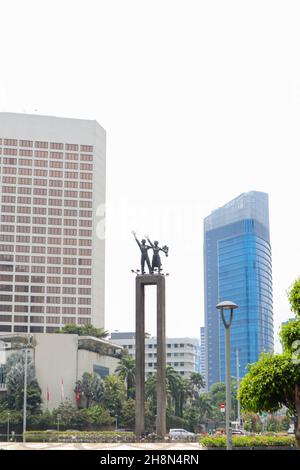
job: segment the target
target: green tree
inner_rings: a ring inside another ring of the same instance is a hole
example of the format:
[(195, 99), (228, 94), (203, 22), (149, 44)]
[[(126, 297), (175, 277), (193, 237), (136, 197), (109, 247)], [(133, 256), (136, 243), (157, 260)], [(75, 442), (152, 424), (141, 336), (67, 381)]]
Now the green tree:
[(120, 419), (121, 425), (125, 427), (133, 430), (135, 426), (135, 400), (131, 398), (129, 398), (123, 403), (122, 410), (121, 418)]
[(111, 416), (113, 417), (117, 416), (120, 417), (122, 412), (122, 407), (126, 396), (125, 385), (121, 378), (117, 376), (110, 375), (104, 378), (104, 389), (102, 402), (105, 408), (109, 410)]
[(298, 446), (300, 449), (300, 431), (299, 427), (300, 407), (300, 365), (293, 362), (291, 358), (291, 354), (283, 353), (285, 354), (262, 354), (258, 362), (250, 366), (250, 370), (241, 382), (239, 395), (242, 408), (248, 411), (252, 411), (256, 413), (268, 412), (272, 413), (278, 410), (283, 406), (286, 406), (290, 412), (295, 418), (295, 435)]
[[(6, 399), (9, 408), (13, 410), (23, 410), (24, 392), (25, 357), (22, 353), (16, 352), (9, 357), (6, 363), (6, 380), (7, 392)], [(42, 402), (42, 397), (41, 390), (37, 381), (35, 372), (35, 368), (30, 356), (28, 356), (27, 369), (27, 409), (32, 412), (37, 412), (40, 410), (40, 406)]]
[(294, 417), (295, 429), (295, 436), (298, 448), (300, 448), (300, 316), (300, 278), (298, 278), (291, 287), (288, 293), (291, 309), (296, 314), (296, 318), (283, 325), (280, 332), (280, 337), (283, 349), (283, 354), (274, 354), (276, 355), (265, 354), (261, 355), (259, 361), (251, 366), (249, 372), (242, 381), (240, 391), (240, 399), (242, 407), (246, 410), (257, 412), (275, 412), (283, 406), (287, 408), (290, 415)]
[[(214, 411), (215, 416), (217, 420), (222, 421), (224, 420), (224, 415), (220, 411), (220, 407), (221, 403), (226, 403), (226, 383), (220, 382), (212, 385), (209, 391), (211, 397), (211, 401)], [(232, 414), (231, 419), (235, 418), (237, 407), (237, 390), (236, 381), (233, 377), (231, 380), (231, 402)]]
[(300, 318), (300, 276), (293, 284), (290, 288), (288, 292), (288, 298), (290, 303), (291, 309), (296, 315), (296, 316)]
[(77, 410), (76, 408), (69, 399), (67, 399), (59, 405), (58, 408), (54, 409), (52, 413), (56, 423), (57, 421), (57, 416), (60, 415), (60, 423), (62, 427), (67, 428), (71, 428), (76, 422), (77, 414)]
[[(176, 370), (172, 366), (168, 365), (166, 367), (166, 385), (168, 409), (170, 415), (182, 416), (183, 410), (187, 402), (188, 398), (191, 398), (192, 394), (191, 386), (188, 380), (184, 380)], [(146, 398), (150, 401), (153, 414), (156, 415), (157, 395), (157, 376), (156, 372), (146, 378), (145, 391)]]
[(82, 379), (76, 382), (75, 388), (74, 392), (76, 393), (78, 386), (78, 390), (81, 400), (82, 398), (85, 402), (86, 407), (87, 409), (90, 405), (100, 403), (102, 400), (104, 392), (104, 388), (103, 381), (99, 376), (99, 375), (86, 372), (82, 375)]
[(76, 334), (80, 336), (92, 336), (100, 339), (104, 339), (108, 337), (109, 333), (105, 330), (101, 328), (97, 328), (92, 325), (87, 325), (67, 324), (69, 325), (65, 325), (62, 329), (57, 331), (57, 333), (68, 334)]
[(205, 382), (203, 377), (200, 373), (196, 372), (192, 372), (189, 378), (189, 381), (191, 385), (193, 393), (193, 398), (195, 399), (199, 397), (201, 390), (201, 389), (205, 387)]
[(199, 425), (199, 421), (200, 417), (199, 411), (196, 407), (192, 406), (186, 408), (183, 413), (184, 425), (186, 427), (191, 431), (194, 432), (196, 431)]
[(84, 421), (90, 426), (94, 428), (105, 427), (113, 424), (114, 420), (111, 416), (108, 410), (98, 404), (88, 408), (80, 410), (77, 413), (82, 419)]
[(120, 360), (120, 364), (117, 367), (115, 372), (120, 378), (126, 382), (127, 392), (127, 399), (132, 398), (134, 398), (135, 394), (135, 361), (132, 357), (128, 355), (123, 355)]
[(261, 423), (258, 414), (251, 412), (245, 412), (244, 411), (243, 416), (244, 429), (249, 432), (259, 432), (261, 429)]
[(185, 390), (183, 380), (179, 373), (170, 365), (166, 365), (166, 383), (167, 395), (170, 409), (173, 413), (173, 414), (178, 416), (181, 415), (181, 405), (183, 398), (184, 392)]
[(200, 416), (201, 421), (203, 421), (207, 420), (212, 416), (212, 412), (213, 410), (211, 398), (209, 394), (207, 393), (203, 393), (201, 394), (200, 394), (196, 401), (196, 407), (198, 408)]

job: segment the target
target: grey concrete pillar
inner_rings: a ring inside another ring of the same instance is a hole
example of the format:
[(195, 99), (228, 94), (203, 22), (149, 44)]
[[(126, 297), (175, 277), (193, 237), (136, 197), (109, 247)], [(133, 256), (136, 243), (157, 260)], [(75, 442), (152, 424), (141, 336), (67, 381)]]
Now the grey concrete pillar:
[(157, 289), (157, 409), (156, 432), (158, 436), (164, 437), (166, 433), (166, 345), (165, 322), (165, 277), (160, 274), (153, 275), (138, 275), (136, 278), (136, 387), (135, 432), (138, 437), (145, 431), (145, 411), (144, 407), (145, 397), (145, 285), (156, 285)]
[(135, 337), (136, 345), (136, 373), (135, 414), (135, 431), (137, 436), (141, 436), (145, 429), (145, 411), (144, 407), (145, 395), (145, 302), (144, 285), (142, 281), (142, 276), (137, 276), (136, 279), (136, 339)]
[(166, 433), (166, 345), (165, 322), (165, 276), (158, 276), (157, 285), (157, 409), (156, 432), (157, 436), (164, 437)]

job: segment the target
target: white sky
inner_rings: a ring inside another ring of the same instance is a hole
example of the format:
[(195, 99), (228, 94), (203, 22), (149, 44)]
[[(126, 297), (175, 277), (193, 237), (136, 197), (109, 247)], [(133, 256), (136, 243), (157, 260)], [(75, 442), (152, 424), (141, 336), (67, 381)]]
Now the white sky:
[[(261, 190), (269, 193), (273, 269), (275, 334), (280, 322), (291, 316), (285, 290), (300, 273), (299, 159), (300, 87), (300, 34), (299, 21), (300, 5), (298, 1), (130, 0), (42, 0), (0, 0), (1, 27), (0, 32), (1, 55), (0, 68), (0, 110), (95, 119), (107, 130), (107, 276), (106, 327), (111, 330), (134, 330), (134, 278), (129, 269), (139, 266), (139, 254), (131, 234), (133, 228), (142, 236), (146, 233), (170, 246), (170, 255), (164, 265), (171, 274), (167, 283), (167, 335), (172, 336), (197, 336), (204, 317), (203, 294), (202, 220), (210, 212), (244, 191)], [(152, 334), (155, 330), (152, 293), (149, 297), (147, 328)]]

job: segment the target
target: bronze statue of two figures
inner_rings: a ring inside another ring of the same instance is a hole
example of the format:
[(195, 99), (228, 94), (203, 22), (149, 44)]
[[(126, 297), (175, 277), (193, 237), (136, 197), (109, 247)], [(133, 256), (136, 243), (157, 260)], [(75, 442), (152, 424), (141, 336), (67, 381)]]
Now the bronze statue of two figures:
[[(150, 242), (149, 236), (145, 236), (145, 238), (140, 241), (137, 239), (136, 232), (132, 232), (139, 247), (141, 251), (141, 274), (145, 274), (145, 263), (147, 266), (150, 274), (160, 273), (162, 269), (160, 254), (160, 250), (168, 257), (168, 248), (165, 244), (162, 248), (158, 246), (158, 241), (154, 241), (154, 243)], [(153, 251), (152, 263), (150, 263), (148, 252), (151, 248)], [(146, 244), (148, 240), (149, 245)]]

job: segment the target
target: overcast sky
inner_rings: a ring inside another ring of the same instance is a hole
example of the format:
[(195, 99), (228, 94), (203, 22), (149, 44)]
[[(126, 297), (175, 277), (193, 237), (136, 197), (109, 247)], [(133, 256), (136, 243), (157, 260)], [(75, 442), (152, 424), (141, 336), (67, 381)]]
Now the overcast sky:
[[(92, 119), (96, 119), (107, 131), (107, 266), (106, 329), (129, 330), (134, 329), (134, 277), (129, 270), (138, 266), (139, 254), (131, 233), (133, 228), (142, 236), (146, 234), (170, 246), (170, 257), (162, 260), (166, 271), (170, 273), (167, 283), (167, 335), (172, 336), (198, 336), (199, 327), (204, 321), (203, 282), (203, 217), (246, 190), (261, 190), (269, 193), (271, 238), (273, 254), (274, 312), (276, 336), (280, 322), (291, 317), (285, 291), (300, 273), (300, 213), (299, 209), (300, 153), (300, 34), (299, 21), (300, 5), (298, 1), (130, 0), (25, 0), (0, 0), (1, 27), (0, 110)], [(147, 331), (155, 333), (153, 292), (149, 292)]]

